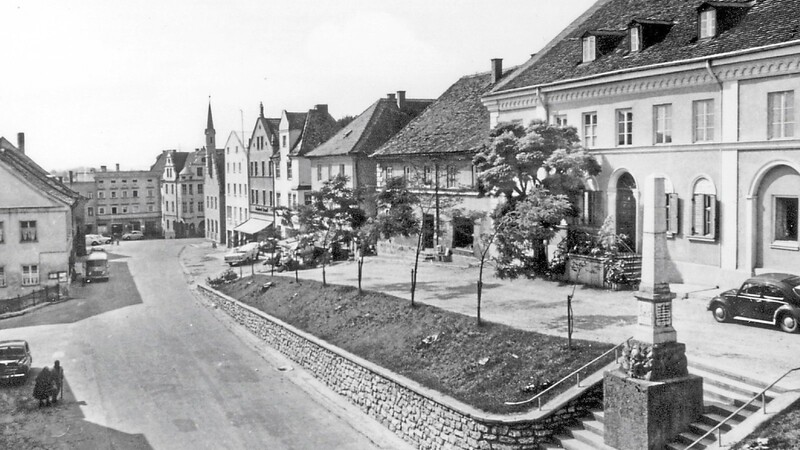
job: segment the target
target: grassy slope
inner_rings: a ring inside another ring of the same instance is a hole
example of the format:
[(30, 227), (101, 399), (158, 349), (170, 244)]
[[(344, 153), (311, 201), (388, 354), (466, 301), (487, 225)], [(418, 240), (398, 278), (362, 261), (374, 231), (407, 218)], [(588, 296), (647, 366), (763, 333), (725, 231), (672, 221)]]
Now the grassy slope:
[(770, 450), (793, 450), (800, 449), (800, 401), (796, 402), (786, 410), (757, 429), (749, 436), (736, 446), (736, 449), (745, 449), (758, 438), (768, 438), (769, 442), (768, 446)]
[[(502, 402), (529, 399), (534, 393), (522, 390), (527, 386), (547, 380), (555, 381), (609, 349), (612, 345), (587, 341), (573, 341), (573, 350), (567, 349), (566, 339), (514, 329), (500, 324), (488, 323), (478, 326), (475, 318), (420, 304), (412, 308), (408, 301), (380, 293), (366, 291), (361, 296), (354, 287), (334, 286), (322, 287), (321, 283), (302, 280), (298, 285), (292, 278), (257, 275), (253, 280), (249, 278), (221, 286), (223, 292), (348, 351), (482, 410), (502, 413), (519, 411), (526, 408), (505, 406)], [(275, 284), (264, 293), (259, 292), (261, 285), (270, 281)], [(435, 335), (439, 337), (430, 345), (422, 344), (423, 339)]]

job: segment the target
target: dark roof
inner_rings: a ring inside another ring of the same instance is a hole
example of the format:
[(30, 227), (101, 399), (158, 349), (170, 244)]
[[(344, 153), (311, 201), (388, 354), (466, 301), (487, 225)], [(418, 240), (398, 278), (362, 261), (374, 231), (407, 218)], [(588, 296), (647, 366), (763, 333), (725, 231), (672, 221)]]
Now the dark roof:
[(295, 129), (302, 128), (306, 120), (306, 113), (302, 113), (286, 112), (287, 119), (289, 123), (289, 129)]
[[(476, 151), (488, 138), (490, 127), (490, 117), (488, 111), (481, 102), (481, 96), (493, 88), (492, 73), (482, 73), (463, 77), (450, 87), (434, 102), (373, 154), (376, 157), (417, 154), (459, 153)], [(509, 74), (513, 69), (509, 69), (504, 73)]]
[(172, 160), (174, 169), (176, 174), (179, 174), (183, 169), (187, 161), (188, 157), (190, 153), (186, 152), (172, 151)]
[(309, 152), (333, 136), (340, 128), (337, 122), (326, 110), (312, 109), (304, 116), (306, 116), (299, 139), (291, 150), (290, 156), (304, 156)]
[(397, 103), (394, 99), (384, 98), (378, 100), (338, 132), (332, 137), (307, 154), (308, 157), (315, 157), (354, 154), (370, 155), (404, 126), (426, 106), (430, 104), (431, 100), (407, 100), (403, 112), (398, 107)]
[(75, 205), (81, 198), (80, 194), (74, 191), (52, 176), (25, 154), (19, 151), (16, 147), (3, 137), (0, 137), (0, 161), (8, 165), (12, 171), (18, 172), (20, 176), (35, 186), (43, 192), (60, 201), (70, 206)]
[[(663, 0), (653, 1), (631, 0), (599, 0), (593, 7), (573, 23), (552, 42), (514, 74), (495, 88), (496, 92), (597, 75), (617, 70), (642, 68), (651, 65), (714, 55), (792, 41), (800, 39), (800, 0), (773, 0), (714, 2), (698, 0)], [(629, 53), (629, 41), (627, 37), (621, 40), (612, 52), (599, 56), (595, 61), (582, 64), (581, 36), (590, 31), (610, 29), (624, 31), (632, 20), (647, 20), (675, 23), (660, 41), (638, 52)], [(698, 40), (698, 8), (705, 4), (722, 8), (742, 5), (751, 7), (735, 8), (744, 14), (737, 18), (737, 23), (722, 28), (718, 36), (708, 39)]]
[(219, 149), (216, 149), (215, 154), (214, 160), (217, 166), (217, 175), (220, 182), (220, 187), (222, 182), (224, 182), (225, 178), (225, 151), (224, 147)]

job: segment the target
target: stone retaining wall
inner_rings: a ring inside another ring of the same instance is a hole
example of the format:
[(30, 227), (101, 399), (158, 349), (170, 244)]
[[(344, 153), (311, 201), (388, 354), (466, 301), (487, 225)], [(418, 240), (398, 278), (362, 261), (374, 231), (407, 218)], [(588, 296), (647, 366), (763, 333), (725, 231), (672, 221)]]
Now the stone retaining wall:
[(399, 436), (423, 449), (486, 449), (497, 450), (536, 449), (562, 427), (585, 415), (589, 409), (602, 408), (603, 399), (602, 382), (590, 388), (584, 394), (549, 412), (535, 411), (523, 414), (505, 415), (486, 413), (430, 389), (349, 353), (215, 290), (201, 285), (199, 292), (258, 337), (294, 361), (338, 393)]

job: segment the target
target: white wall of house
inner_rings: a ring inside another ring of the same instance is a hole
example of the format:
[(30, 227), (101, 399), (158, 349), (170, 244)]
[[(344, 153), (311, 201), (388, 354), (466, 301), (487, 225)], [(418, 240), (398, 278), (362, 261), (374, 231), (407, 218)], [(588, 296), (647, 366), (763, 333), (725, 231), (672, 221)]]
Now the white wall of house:
[(243, 223), (249, 218), (249, 198), (250, 192), (248, 172), (249, 157), (247, 149), (236, 132), (231, 132), (225, 144), (225, 207), (226, 229), (229, 236), (228, 243), (234, 246), (236, 240), (234, 228)]

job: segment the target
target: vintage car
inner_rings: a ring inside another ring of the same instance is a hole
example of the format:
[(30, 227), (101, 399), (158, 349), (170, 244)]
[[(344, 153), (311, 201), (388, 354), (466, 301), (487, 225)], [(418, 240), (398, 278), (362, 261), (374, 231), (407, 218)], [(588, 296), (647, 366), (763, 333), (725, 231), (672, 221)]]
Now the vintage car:
[(795, 333), (800, 329), (800, 276), (783, 273), (768, 273), (753, 277), (745, 281), (740, 288), (728, 290), (714, 297), (709, 303), (707, 308), (718, 322), (726, 322), (732, 319), (779, 326), (784, 332)]
[(24, 381), (30, 370), (32, 363), (32, 358), (29, 346), (27, 342), (23, 340), (5, 340), (0, 342), (0, 380), (20, 380)]
[(122, 240), (139, 240), (144, 239), (144, 236), (142, 232), (137, 230), (135, 230), (130, 232), (122, 234)]
[(252, 242), (232, 249), (229, 253), (224, 256), (224, 261), (231, 266), (252, 262), (258, 259), (260, 245), (256, 242)]
[(112, 242), (112, 238), (108, 237), (98, 234), (86, 234), (85, 236), (86, 246), (94, 246), (108, 244)]

